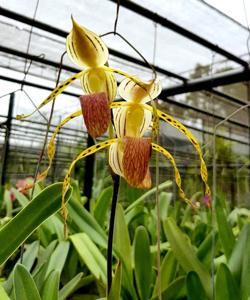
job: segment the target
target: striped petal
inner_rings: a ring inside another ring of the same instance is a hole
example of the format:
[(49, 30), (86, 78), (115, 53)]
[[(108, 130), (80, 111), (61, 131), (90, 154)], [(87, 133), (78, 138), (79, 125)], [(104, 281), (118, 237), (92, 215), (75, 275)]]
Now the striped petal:
[(122, 177), (124, 177), (123, 174), (123, 167), (122, 163), (123, 157), (123, 143), (121, 142), (117, 142), (113, 144), (112, 144), (109, 149), (109, 164), (113, 172), (118, 175)]
[[(123, 163), (122, 161), (124, 176), (127, 182), (132, 186), (137, 187), (141, 187), (146, 176), (148, 176), (148, 167), (149, 161), (151, 154), (151, 138), (144, 138), (124, 137), (124, 144)], [(149, 178), (146, 178), (147, 183)]]
[(99, 38), (96, 34), (81, 26), (72, 18), (73, 29), (72, 30), (67, 37), (66, 44), (67, 53), (72, 61), (79, 66), (90, 67), (95, 67), (104, 65), (108, 59), (108, 49), (100, 37)]
[(84, 95), (80, 97), (80, 101), (82, 109), (82, 111), (85, 123), (86, 126), (89, 134), (94, 138), (98, 137), (102, 135), (106, 132), (110, 122), (111, 118), (111, 114), (109, 106), (108, 99), (106, 93), (97, 93), (89, 95)]
[(81, 84), (84, 91), (88, 94), (103, 92), (107, 94), (109, 102), (111, 103), (115, 98), (117, 93), (117, 83), (114, 75), (100, 67), (101, 68), (94, 68), (88, 69), (84, 75), (81, 79)]
[(125, 136), (136, 137), (141, 137), (150, 126), (152, 118), (152, 113), (148, 111), (143, 109), (140, 104), (134, 104), (126, 107), (122, 107), (118, 109), (114, 112), (114, 124), (116, 131), (118, 137), (121, 138)]
[(160, 93), (162, 88), (161, 85), (160, 81), (158, 79), (149, 81), (150, 82), (145, 82), (139, 81), (139, 79), (135, 77), (135, 80), (134, 80), (130, 78), (125, 78), (121, 83), (119, 86), (119, 93), (122, 98), (128, 101), (134, 102), (137, 103), (145, 103), (157, 97)]

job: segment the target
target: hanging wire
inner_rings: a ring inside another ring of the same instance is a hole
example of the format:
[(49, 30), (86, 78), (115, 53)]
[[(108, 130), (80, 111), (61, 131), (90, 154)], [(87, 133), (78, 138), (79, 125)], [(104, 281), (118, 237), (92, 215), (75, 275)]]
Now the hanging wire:
[(153, 65), (148, 62), (146, 58), (142, 55), (140, 51), (135, 48), (123, 35), (118, 32), (117, 31), (117, 26), (119, 18), (120, 4), (120, 0), (117, 0), (117, 2), (116, 15), (114, 23), (114, 27), (113, 31), (112, 31), (99, 35), (100, 37), (104, 37), (112, 34), (115, 35), (116, 35), (120, 38), (134, 50), (141, 58), (148, 67), (152, 70), (153, 74), (153, 79), (155, 80), (157, 75)]
[(248, 37), (246, 41), (247, 51), (248, 49), (249, 63), (250, 61), (250, 29), (249, 24), (247, 11), (246, 7), (245, 0), (243, 0), (243, 7), (245, 18), (248, 31), (249, 35), (248, 33)]
[[(161, 288), (161, 251), (160, 247), (161, 239), (161, 222), (160, 213), (159, 192), (159, 175), (160, 177), (159, 170), (159, 153), (157, 152), (155, 157), (156, 161), (156, 167), (155, 165), (156, 171), (156, 176), (155, 181), (156, 189), (155, 200), (156, 206), (157, 222), (156, 226), (157, 232), (157, 280), (158, 284), (157, 287), (158, 295), (158, 299), (160, 300), (162, 299)], [(157, 23), (154, 23), (154, 33), (153, 54), (153, 65), (155, 65), (157, 46)], [(159, 120), (157, 120), (158, 124), (157, 127), (157, 131), (155, 139), (157, 144), (159, 144)], [(154, 101), (154, 105), (157, 109), (158, 102), (158, 98), (152, 101)]]
[[(55, 103), (55, 97), (52, 102), (52, 104), (48, 121), (46, 131), (42, 148), (41, 152), (39, 156), (38, 162), (36, 168), (34, 176), (34, 182), (31, 194), (31, 199), (33, 196), (35, 187), (35, 183), (36, 183), (40, 167), (40, 165), (42, 161), (46, 147), (49, 131), (50, 128), (53, 115)], [(55, 88), (58, 86), (60, 79), (62, 69), (63, 61), (64, 57), (67, 52), (65, 51), (61, 56), (57, 79)]]
[(117, 26), (119, 15), (120, 4), (120, 0), (117, 0), (116, 16), (115, 18), (114, 27), (114, 33), (115, 35), (117, 30)]
[[(25, 62), (24, 69), (24, 76), (21, 85), (21, 90), (23, 90), (23, 86), (26, 79), (26, 77), (29, 71), (32, 64), (32, 60), (31, 59), (27, 68), (27, 65), (28, 61), (27, 54), (29, 54), (29, 53), (31, 42), (34, 25), (32, 24), (31, 29), (29, 33), (29, 37), (27, 46)], [(32, 23), (35, 21), (36, 16), (39, 4), (39, 0), (37, 0), (35, 9), (32, 21)]]

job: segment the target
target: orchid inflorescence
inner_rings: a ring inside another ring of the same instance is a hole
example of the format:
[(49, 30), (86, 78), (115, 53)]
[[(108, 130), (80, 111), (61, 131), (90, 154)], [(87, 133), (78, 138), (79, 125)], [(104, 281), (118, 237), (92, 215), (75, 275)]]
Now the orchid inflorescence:
[[(157, 144), (152, 142), (152, 138), (144, 136), (148, 130), (154, 131), (160, 119), (174, 127), (186, 136), (193, 145), (199, 155), (201, 176), (205, 187), (205, 196), (210, 198), (210, 190), (207, 183), (208, 177), (207, 170), (199, 143), (190, 131), (175, 118), (159, 110), (153, 105), (146, 104), (148, 102), (153, 103), (153, 99), (157, 98), (161, 91), (161, 84), (157, 77), (146, 83), (134, 76), (108, 66), (108, 58), (109, 52), (107, 47), (98, 35), (79, 25), (72, 17), (73, 27), (67, 38), (66, 45), (68, 55), (73, 62), (84, 69), (58, 85), (51, 93), (37, 108), (34, 112), (28, 115), (20, 115), (16, 117), (21, 120), (28, 117), (41, 108), (52, 101), (79, 77), (85, 95), (80, 97), (81, 110), (74, 112), (64, 119), (56, 128), (47, 146), (47, 152), (49, 164), (46, 170), (39, 175), (38, 181), (45, 179), (50, 169), (55, 152), (55, 140), (58, 133), (63, 126), (71, 120), (82, 115), (88, 132), (94, 139), (103, 135), (109, 128), (109, 139), (98, 143), (82, 151), (73, 161), (67, 171), (64, 181), (62, 195), (62, 206), (65, 218), (67, 213), (64, 201), (65, 195), (70, 186), (70, 176), (73, 168), (79, 160), (109, 146), (109, 165), (114, 173), (124, 178), (131, 186), (141, 188), (150, 188), (151, 182), (149, 163), (152, 149), (164, 155), (171, 163), (175, 172), (175, 180), (180, 192), (180, 197), (188, 203), (192, 205), (191, 201), (186, 196), (182, 188), (180, 175), (173, 156), (164, 148)], [(123, 101), (114, 101), (117, 94), (117, 82), (114, 74), (119, 74), (125, 77), (118, 87), (119, 94)]]

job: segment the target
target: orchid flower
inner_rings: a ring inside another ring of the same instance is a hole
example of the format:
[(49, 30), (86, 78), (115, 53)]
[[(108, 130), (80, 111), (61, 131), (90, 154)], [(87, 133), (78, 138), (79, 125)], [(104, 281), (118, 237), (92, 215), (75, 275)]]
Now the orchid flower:
[(21, 120), (31, 116), (37, 111), (52, 101), (77, 79), (81, 79), (80, 80), (84, 93), (91, 94), (103, 92), (106, 94), (107, 98), (110, 103), (114, 100), (117, 92), (117, 84), (116, 79), (113, 73), (117, 73), (126, 77), (131, 78), (131, 76), (123, 71), (108, 67), (108, 60), (109, 52), (107, 47), (99, 36), (98, 36), (93, 32), (84, 27), (79, 25), (72, 17), (73, 28), (67, 37), (66, 46), (67, 53), (70, 58), (75, 64), (84, 69), (83, 70), (67, 79), (57, 86), (50, 94), (32, 113), (25, 115), (17, 115), (16, 118)]
[[(95, 138), (103, 135), (111, 123), (111, 110), (114, 109), (113, 121), (116, 137), (107, 140), (82, 151), (71, 164), (65, 176), (62, 195), (63, 212), (66, 216), (66, 211), (64, 203), (64, 197), (70, 185), (70, 174), (77, 161), (102, 149), (109, 147), (109, 164), (114, 173), (123, 177), (131, 185), (140, 188), (149, 188), (151, 184), (149, 165), (152, 149), (163, 154), (171, 163), (175, 171), (175, 180), (180, 192), (180, 196), (190, 204), (181, 186), (181, 177), (173, 157), (166, 149), (152, 142), (150, 138), (144, 136), (146, 131), (155, 128), (155, 120), (161, 119), (176, 128), (188, 138), (198, 153), (201, 165), (201, 177), (205, 185), (205, 195), (210, 196), (210, 191), (207, 181), (207, 171), (199, 143), (189, 130), (178, 121), (164, 112), (157, 110), (155, 106), (146, 104), (158, 96), (161, 91), (161, 85), (159, 80), (155, 79), (145, 83), (139, 79), (124, 72), (107, 66), (109, 51), (101, 38), (94, 33), (79, 24), (72, 18), (73, 27), (67, 38), (66, 47), (68, 55), (73, 62), (84, 69), (58, 85), (44, 101), (39, 105), (35, 111), (28, 115), (17, 116), (18, 120), (26, 118), (52, 101), (77, 79), (80, 79), (82, 88), (86, 94), (80, 97), (80, 101), (82, 110), (73, 113), (64, 119), (56, 128), (48, 144), (47, 149), (49, 164), (47, 169), (39, 175), (38, 180), (42, 180), (46, 177), (51, 166), (55, 151), (55, 139), (60, 129), (73, 118), (83, 115), (86, 127), (90, 135)], [(114, 73), (125, 76), (119, 87), (119, 94), (124, 101), (113, 102), (117, 92), (117, 85)]]
[[(146, 130), (149, 129), (152, 120), (153, 108), (145, 103), (158, 96), (161, 91), (161, 86), (159, 81), (141, 82), (139, 86), (131, 80), (126, 78), (119, 86), (119, 94), (127, 102), (114, 102), (110, 104), (110, 108), (115, 108), (114, 115), (114, 125), (117, 138), (108, 140), (100, 143), (85, 150), (83, 150), (71, 164), (64, 179), (63, 194), (63, 198), (70, 185), (70, 174), (76, 162), (104, 148), (109, 147), (109, 164), (114, 173), (122, 177), (132, 186), (140, 188), (149, 188), (151, 185), (151, 181), (149, 169), (149, 162), (152, 149), (162, 154), (170, 161), (174, 168), (175, 172), (175, 180), (180, 192), (180, 196), (188, 203), (192, 205), (190, 201), (186, 196), (181, 185), (181, 178), (173, 156), (165, 149), (159, 145), (152, 143), (150, 138), (143, 137)], [(210, 196), (210, 190), (207, 181), (207, 171), (205, 163), (202, 157), (201, 149), (198, 142), (189, 130), (184, 127), (181, 123), (170, 116), (158, 110), (156, 110), (158, 117), (164, 120), (185, 134), (194, 146), (200, 156), (201, 166), (201, 173), (202, 179), (205, 183), (206, 195)], [(93, 109), (92, 114), (96, 114)]]

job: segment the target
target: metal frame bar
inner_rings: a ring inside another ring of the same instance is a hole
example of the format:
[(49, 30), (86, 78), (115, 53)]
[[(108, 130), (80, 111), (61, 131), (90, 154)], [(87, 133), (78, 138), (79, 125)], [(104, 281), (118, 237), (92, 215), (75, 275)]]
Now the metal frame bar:
[[(127, 0), (121, 0), (119, 5), (138, 14), (158, 24), (162, 25), (162, 26), (171, 30), (191, 40), (211, 50), (239, 64), (248, 70), (248, 63), (224, 49), (213, 43), (184, 28), (173, 22), (139, 5), (131, 1)], [(117, 0), (109, 0), (112, 2), (117, 3)]]
[[(45, 86), (25, 81), (23, 84), (23, 81), (18, 79), (8, 77), (0, 75), (0, 80), (12, 81), (11, 82), (22, 84), (33, 87), (51, 91), (54, 89), (46, 86)], [(217, 134), (218, 137), (224, 138), (228, 140), (243, 144), (248, 145), (249, 145), (249, 143), (228, 137), (222, 136), (224, 135), (219, 135)], [(203, 132), (207, 134), (212, 135), (213, 133), (206, 130), (197, 128), (189, 125), (184, 125), (187, 127), (196, 131)], [(74, 93), (63, 91), (62, 94), (63, 94), (75, 97), (77, 97), (81, 96), (75, 93)], [(181, 103), (177, 103), (176, 101), (175, 105), (182, 107), (185, 107), (186, 105)], [(241, 126), (245, 128), (245, 125), (244, 125), (237, 123), (237, 126)], [(202, 112), (205, 114), (207, 114), (207, 112)], [(213, 116), (216, 117), (218, 116)]]
[[(13, 49), (8, 48), (6, 47), (0, 46), (0, 51), (26, 59), (29, 59), (33, 61), (58, 68), (59, 67), (59, 63), (33, 55), (29, 54)], [(225, 98), (231, 102), (241, 105), (245, 105), (245, 102), (241, 100), (226, 94), (218, 91), (214, 89), (210, 89), (206, 91), (208, 91), (213, 94), (217, 95), (217, 96)], [(63, 65), (60, 67), (64, 70), (72, 72), (78, 72), (81, 70), (76, 68), (65, 65)], [(185, 88), (189, 88), (189, 83), (187, 78), (181, 77), (182, 81), (186, 81)], [(210, 78), (206, 77), (202, 79), (208, 78), (206, 79), (211, 82), (212, 85), (214, 81)], [(127, 56), (129, 58), (127, 58), (130, 62), (134, 61), (129, 59), (132, 57)], [(170, 71), (162, 70), (166, 73)], [(178, 74), (174, 74), (177, 76), (174, 78), (177, 78)], [(165, 74), (163, 72), (159, 71), (163, 74)], [(191, 81), (191, 85), (192, 83), (194, 81)], [(147, 67), (148, 69), (148, 66), (144, 66)], [(165, 91), (164, 89), (163, 94)], [(168, 88), (167, 91), (169, 90)]]
[[(51, 26), (42, 22), (35, 20), (19, 14), (15, 12), (2, 8), (1, 9), (1, 14), (6, 17), (23, 23), (45, 31), (56, 35), (61, 37), (66, 38), (68, 34), (68, 32), (62, 30)], [(114, 56), (124, 60), (126, 60), (141, 66), (148, 68), (148, 66), (145, 62), (135, 58), (127, 55), (116, 50), (112, 49), (109, 48), (109, 53)], [(156, 66), (154, 66), (155, 70), (158, 72), (170, 77), (172, 77), (182, 81), (186, 81), (186, 79), (180, 75), (178, 75), (170, 71), (161, 68)]]
[[(174, 86), (169, 88), (162, 91), (161, 96), (166, 97), (185, 93), (198, 91), (203, 90), (207, 90), (213, 92), (212, 88), (216, 87), (235, 83), (250, 80), (250, 69), (243, 69), (245, 70), (230, 71), (222, 74), (217, 74), (212, 77), (208, 77), (196, 79), (183, 84)], [(245, 105), (247, 103), (243, 101), (242, 101)], [(218, 92), (216, 91), (216, 92), (218, 96)], [(220, 93), (221, 95), (224, 93)]]
[[(200, 79), (201, 83), (197, 80), (188, 81), (188, 79), (182, 76), (161, 68), (154, 66), (157, 72), (167, 76), (175, 78), (184, 82), (182, 85), (178, 85), (163, 91), (163, 96), (166, 91), (166, 97), (171, 95), (172, 96), (175, 92), (180, 94), (181, 93), (192, 91), (192, 89), (197, 90), (207, 90), (212, 93), (216, 94), (220, 93), (220, 97), (223, 97), (241, 105), (246, 103), (235, 98), (212, 89), (213, 87), (221, 85), (225, 83), (234, 83), (242, 81), (242, 79), (246, 78), (245, 80), (249, 79), (249, 69), (235, 74), (231, 77), (224, 79), (224, 75), (220, 74), (213, 77)], [(3, 8), (1, 8), (1, 12), (4, 16), (21, 22), (35, 27), (40, 29), (65, 38), (68, 33), (59, 29), (16, 13)], [(28, 54), (28, 55), (13, 49), (9, 49), (5, 47), (1, 47), (2, 51), (25, 58), (31, 59), (35, 61), (43, 63), (47, 63), (56, 67), (59, 65), (54, 62), (40, 58), (36, 56)], [(145, 62), (135, 58), (119, 52), (115, 50), (110, 49), (110, 53), (115, 56), (122, 59), (139, 65), (148, 68)], [(74, 72), (79, 70), (68, 66), (63, 66), (63, 69)], [(238, 73), (240, 77), (236, 77)]]
[(7, 119), (5, 123), (4, 124), (6, 127), (5, 135), (5, 139), (2, 151), (2, 159), (1, 178), (1, 186), (3, 186), (6, 182), (6, 177), (8, 161), (8, 157), (10, 146), (9, 142), (10, 140), (11, 131), (12, 123), (12, 116), (14, 108), (15, 94), (13, 93), (11, 93), (9, 99), (9, 103)]

